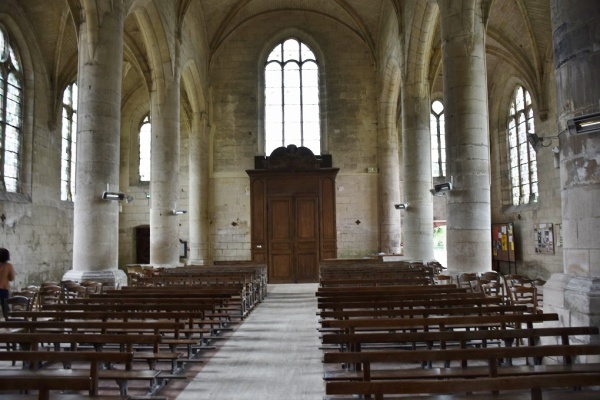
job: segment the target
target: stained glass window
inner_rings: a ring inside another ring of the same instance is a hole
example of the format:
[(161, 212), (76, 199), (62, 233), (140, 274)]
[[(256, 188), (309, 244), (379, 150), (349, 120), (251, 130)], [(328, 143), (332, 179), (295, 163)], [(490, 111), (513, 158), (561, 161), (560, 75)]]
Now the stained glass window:
[(518, 86), (515, 90), (509, 108), (508, 133), (508, 142), (510, 169), (511, 195), (511, 201), (513, 205), (525, 204), (538, 201), (538, 178), (537, 171), (536, 150), (531, 144), (528, 139), (528, 135), (535, 133), (534, 124), (534, 113), (531, 98), (528, 92), (525, 88)]
[(2, 182), (2, 189), (11, 192), (20, 192), (20, 161), (22, 124), (23, 83), (20, 62), (16, 51), (11, 44), (10, 37), (4, 27), (0, 24), (0, 165)]

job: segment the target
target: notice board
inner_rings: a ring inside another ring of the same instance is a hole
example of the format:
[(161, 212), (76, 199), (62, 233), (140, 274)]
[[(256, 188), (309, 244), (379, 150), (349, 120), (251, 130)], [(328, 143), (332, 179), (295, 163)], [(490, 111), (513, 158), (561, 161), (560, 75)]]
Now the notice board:
[(514, 225), (512, 222), (502, 223), (492, 224), (492, 259), (497, 266), (499, 262), (509, 262), (509, 273), (511, 268), (511, 263), (515, 263), (515, 273), (516, 271), (515, 242), (514, 231)]

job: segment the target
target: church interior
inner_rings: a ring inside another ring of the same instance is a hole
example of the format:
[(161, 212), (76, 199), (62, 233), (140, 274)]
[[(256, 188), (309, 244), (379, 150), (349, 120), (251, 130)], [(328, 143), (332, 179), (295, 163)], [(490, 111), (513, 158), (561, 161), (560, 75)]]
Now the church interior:
[(125, 288), (135, 265), (162, 269), (254, 263), (265, 264), (265, 284), (317, 284), (326, 260), (342, 259), (434, 263), (453, 279), (468, 273), (520, 274), (544, 284), (541, 311), (558, 315), (554, 326), (600, 326), (600, 87), (600, 3), (594, 0), (169, 0), (0, 0), (0, 246), (9, 249), (16, 276), (10, 287), (15, 290), (45, 282), (94, 281)]

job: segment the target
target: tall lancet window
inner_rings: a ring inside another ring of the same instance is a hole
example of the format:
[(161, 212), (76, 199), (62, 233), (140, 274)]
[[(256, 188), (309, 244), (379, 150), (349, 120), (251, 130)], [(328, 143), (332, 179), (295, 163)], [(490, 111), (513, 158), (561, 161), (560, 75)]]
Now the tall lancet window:
[(142, 182), (146, 183), (150, 182), (151, 176), (151, 127), (150, 116), (146, 115), (141, 124), (139, 130), (139, 182), (142, 183)]
[(536, 156), (536, 152), (534, 148), (530, 143), (528, 139), (528, 134), (535, 133), (534, 124), (534, 115), (531, 97), (527, 90), (520, 86), (515, 89), (509, 108), (508, 127), (508, 140), (511, 186), (511, 196), (513, 205), (525, 204), (538, 201), (538, 180)]
[(20, 181), (22, 125), (23, 80), (20, 60), (16, 51), (4, 26), (0, 25), (0, 169), (1, 189), (10, 192), (20, 192)]
[(76, 149), (77, 119), (77, 101), (78, 97), (77, 84), (73, 83), (67, 86), (63, 93), (62, 130), (61, 172), (61, 200), (66, 201), (73, 201), (75, 194)]
[(319, 92), (319, 69), (314, 53), (303, 43), (297, 39), (290, 38), (277, 45), (269, 55), (265, 68), (265, 151), (268, 156), (275, 148), (292, 144), (309, 148), (316, 154), (321, 154), (320, 143), (321, 138), (320, 125)]
[(437, 100), (432, 103), (430, 118), (431, 144), (431, 150), (432, 172), (433, 177), (442, 177), (446, 175), (446, 151), (445, 128), (444, 107), (441, 101)]

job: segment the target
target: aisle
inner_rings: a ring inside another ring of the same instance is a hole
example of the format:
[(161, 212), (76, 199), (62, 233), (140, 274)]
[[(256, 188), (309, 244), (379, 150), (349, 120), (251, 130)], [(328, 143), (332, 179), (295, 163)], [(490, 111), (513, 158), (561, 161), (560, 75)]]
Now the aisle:
[(322, 353), (319, 349), (317, 307), (315, 292), (318, 284), (291, 284), (289, 285), (269, 285), (269, 294), (266, 300), (258, 306), (209, 361), (203, 369), (177, 398), (179, 400), (219, 399), (236, 400), (315, 400), (322, 399), (324, 394)]

